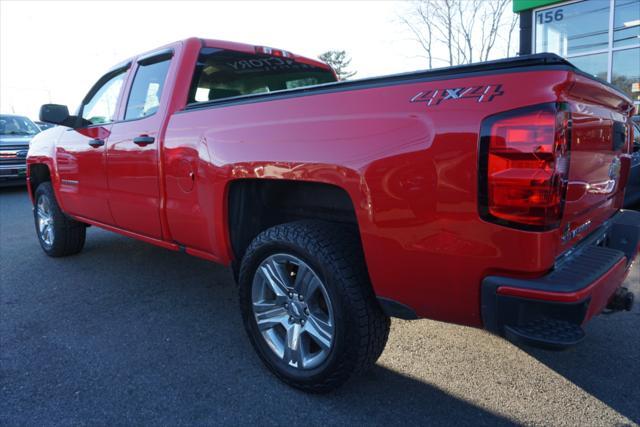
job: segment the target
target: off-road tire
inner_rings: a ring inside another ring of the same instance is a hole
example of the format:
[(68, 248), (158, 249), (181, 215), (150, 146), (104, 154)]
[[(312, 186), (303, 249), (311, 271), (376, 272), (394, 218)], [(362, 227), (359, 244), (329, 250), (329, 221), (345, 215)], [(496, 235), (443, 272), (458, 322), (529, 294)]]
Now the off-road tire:
[[(47, 181), (39, 184), (35, 192), (34, 221), (38, 239), (43, 250), (48, 256), (55, 257), (61, 257), (79, 253), (83, 248), (86, 236), (86, 225), (75, 220), (63, 213), (58, 204), (51, 183)], [(53, 241), (49, 244), (46, 243), (40, 230), (38, 219), (38, 208), (40, 199), (44, 197), (48, 198), (52, 220), (53, 234)]]
[[(382, 311), (372, 289), (366, 267), (357, 229), (351, 226), (320, 221), (300, 221), (278, 225), (264, 231), (255, 238), (246, 251), (241, 263), (239, 274), (239, 295), (243, 322), (251, 342), (262, 361), (278, 378), (289, 385), (307, 392), (327, 392), (341, 385), (354, 374), (361, 373), (372, 367), (383, 352), (390, 331), (390, 319)], [(258, 329), (252, 307), (251, 290), (256, 270), (263, 260), (276, 253), (291, 254), (301, 259), (313, 269), (330, 293), (335, 319), (335, 333), (333, 345), (326, 360), (315, 369), (307, 370), (288, 366), (271, 350)]]

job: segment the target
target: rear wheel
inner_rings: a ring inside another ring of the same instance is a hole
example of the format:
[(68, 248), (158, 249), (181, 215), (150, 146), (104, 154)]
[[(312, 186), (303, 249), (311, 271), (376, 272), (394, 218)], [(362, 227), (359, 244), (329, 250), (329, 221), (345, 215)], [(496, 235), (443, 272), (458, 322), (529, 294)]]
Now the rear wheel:
[(243, 259), (239, 274), (241, 308), (245, 326), (254, 347), (267, 367), (286, 383), (306, 391), (317, 392), (328, 391), (340, 385), (355, 373), (364, 371), (373, 365), (383, 351), (389, 332), (390, 320), (382, 313), (371, 288), (357, 234), (351, 227), (315, 221), (300, 221), (276, 226), (263, 232), (252, 242)]
[(58, 204), (52, 187), (50, 182), (43, 182), (36, 188), (35, 197), (34, 218), (36, 231), (41, 247), (47, 255), (54, 257), (60, 257), (75, 254), (81, 251), (85, 242), (86, 232), (86, 228), (84, 224), (66, 216), (61, 210)]

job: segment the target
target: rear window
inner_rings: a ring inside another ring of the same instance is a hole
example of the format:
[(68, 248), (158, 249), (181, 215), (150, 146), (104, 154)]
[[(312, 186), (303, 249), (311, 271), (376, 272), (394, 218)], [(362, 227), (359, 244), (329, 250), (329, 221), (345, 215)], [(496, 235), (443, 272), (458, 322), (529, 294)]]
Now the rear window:
[(328, 69), (315, 66), (296, 61), (290, 58), (260, 54), (252, 54), (215, 48), (203, 48), (199, 54), (188, 100), (189, 104), (223, 99), (237, 96), (270, 92), (291, 89), (336, 81), (334, 74)]

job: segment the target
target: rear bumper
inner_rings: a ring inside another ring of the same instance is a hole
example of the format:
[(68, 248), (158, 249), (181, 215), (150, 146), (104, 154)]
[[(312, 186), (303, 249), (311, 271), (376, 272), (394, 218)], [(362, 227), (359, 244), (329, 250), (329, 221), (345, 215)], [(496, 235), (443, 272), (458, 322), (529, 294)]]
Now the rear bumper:
[(582, 326), (605, 309), (624, 281), (638, 252), (640, 240), (640, 212), (620, 211), (571, 251), (558, 260), (553, 271), (543, 277), (532, 279), (520, 279), (498, 276), (487, 276), (482, 283), (481, 297), (483, 323), (486, 329), (510, 339), (541, 347), (560, 349), (577, 344), (585, 336)]

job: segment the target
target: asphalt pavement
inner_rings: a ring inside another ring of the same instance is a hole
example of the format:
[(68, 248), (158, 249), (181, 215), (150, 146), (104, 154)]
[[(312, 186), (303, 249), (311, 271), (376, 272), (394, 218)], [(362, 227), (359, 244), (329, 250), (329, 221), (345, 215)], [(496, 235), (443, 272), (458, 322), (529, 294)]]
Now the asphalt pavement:
[[(24, 189), (0, 189), (0, 425), (264, 425), (488, 425), (511, 424), (546, 425), (624, 425), (640, 423), (640, 303), (632, 312), (599, 317), (587, 327), (588, 337), (580, 346), (560, 353), (517, 347), (484, 331), (426, 320), (414, 321), (393, 320), (389, 342), (376, 367), (330, 395), (308, 395), (283, 385), (263, 367), (248, 342), (242, 326), (232, 277), (227, 268), (90, 227), (84, 252), (76, 256), (55, 259), (45, 256), (36, 241), (30, 204)], [(636, 264), (626, 283), (640, 296), (640, 270)]]

